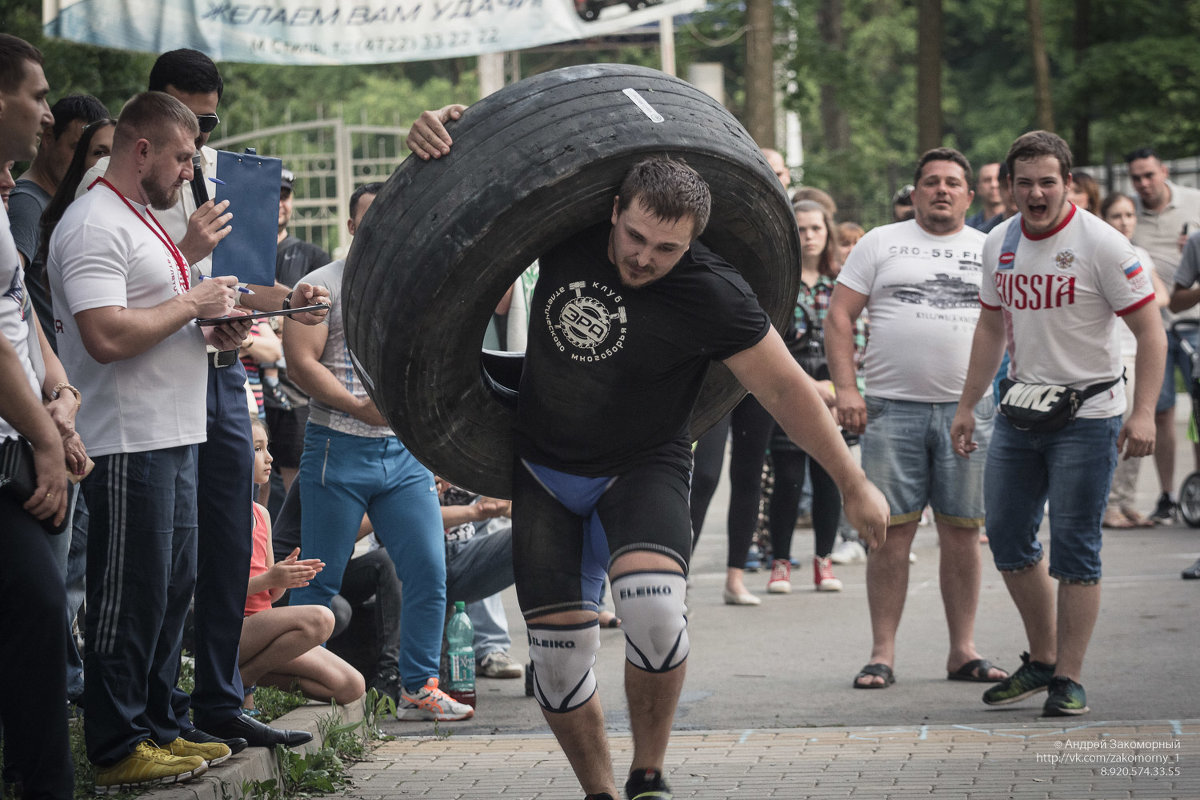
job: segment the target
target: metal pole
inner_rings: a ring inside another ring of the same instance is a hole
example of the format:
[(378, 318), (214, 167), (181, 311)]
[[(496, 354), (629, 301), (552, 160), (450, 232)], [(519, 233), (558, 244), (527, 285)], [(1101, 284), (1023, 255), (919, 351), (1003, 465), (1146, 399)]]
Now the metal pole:
[(673, 17), (669, 12), (660, 19), (659, 30), (659, 36), (662, 67), (662, 71), (672, 76), (676, 76), (676, 64)]

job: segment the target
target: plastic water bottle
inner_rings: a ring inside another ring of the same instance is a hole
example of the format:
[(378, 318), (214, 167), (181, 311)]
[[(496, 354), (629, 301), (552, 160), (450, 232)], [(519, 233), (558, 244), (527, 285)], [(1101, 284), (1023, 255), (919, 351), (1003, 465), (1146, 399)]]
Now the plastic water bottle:
[(443, 689), (454, 699), (475, 708), (477, 700), (475, 682), (475, 656), (473, 648), (474, 629), (465, 609), (465, 602), (456, 600), (454, 613), (446, 626), (447, 653), (449, 665), (447, 685)]

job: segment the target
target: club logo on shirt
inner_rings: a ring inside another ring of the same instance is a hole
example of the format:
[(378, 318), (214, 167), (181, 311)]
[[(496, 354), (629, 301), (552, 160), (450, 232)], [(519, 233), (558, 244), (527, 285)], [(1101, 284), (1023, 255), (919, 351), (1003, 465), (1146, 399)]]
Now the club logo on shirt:
[(569, 352), (572, 360), (584, 362), (599, 361), (611, 356), (623, 348), (626, 335), (626, 312), (620, 293), (599, 282), (579, 281), (553, 291), (546, 305), (544, 315), (552, 340), (560, 352)]
[(1056, 254), (1055, 259), (1055, 264), (1058, 269), (1063, 270), (1070, 269), (1075, 260), (1075, 253), (1069, 248), (1063, 250)]

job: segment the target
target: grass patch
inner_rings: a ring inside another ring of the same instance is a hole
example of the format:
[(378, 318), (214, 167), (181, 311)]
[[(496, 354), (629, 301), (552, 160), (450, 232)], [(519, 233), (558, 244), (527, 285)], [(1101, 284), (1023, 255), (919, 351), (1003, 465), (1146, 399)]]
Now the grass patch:
[(380, 716), (395, 712), (395, 701), (370, 689), (364, 700), (364, 719), (356, 723), (343, 723), (336, 705), (331, 704), (331, 712), (319, 721), (317, 728), (323, 745), (313, 753), (297, 752), (282, 746), (276, 747), (275, 753), (281, 777), (262, 781), (245, 781), (241, 788), (243, 795), (264, 800), (289, 800), (333, 793), (352, 783), (347, 771), (349, 765), (368, 759), (374, 746), (373, 742), (392, 738), (381, 733), (377, 726)]
[(253, 695), (255, 708), (258, 712), (258, 719), (263, 722), (269, 722), (280, 717), (293, 710), (304, 705), (309, 701), (299, 691), (286, 691), (272, 686), (261, 686), (255, 688)]

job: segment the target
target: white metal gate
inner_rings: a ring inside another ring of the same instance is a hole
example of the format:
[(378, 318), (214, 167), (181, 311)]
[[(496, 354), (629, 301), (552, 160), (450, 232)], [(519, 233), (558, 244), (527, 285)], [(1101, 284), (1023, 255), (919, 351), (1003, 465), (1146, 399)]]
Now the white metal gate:
[(295, 174), (294, 210), (288, 230), (291, 234), (320, 246), (336, 257), (343, 254), (350, 244), (345, 222), (349, 216), (348, 203), (354, 188), (375, 181), (385, 181), (409, 153), (404, 143), (408, 128), (365, 125), (349, 125), (339, 119), (323, 119), (260, 129), (210, 142), (213, 148), (236, 152), (252, 146), (260, 155), (281, 158), (284, 166)]

